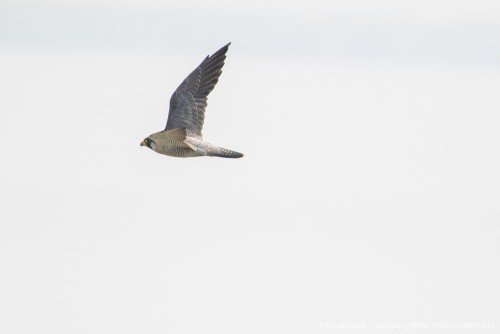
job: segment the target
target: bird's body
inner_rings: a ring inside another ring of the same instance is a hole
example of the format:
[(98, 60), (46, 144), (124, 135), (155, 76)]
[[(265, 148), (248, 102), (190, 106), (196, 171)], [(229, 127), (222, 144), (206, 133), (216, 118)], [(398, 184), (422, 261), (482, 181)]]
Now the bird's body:
[(175, 157), (186, 157), (209, 156), (232, 158), (241, 158), (243, 154), (215, 146), (205, 142), (202, 135), (205, 109), (207, 105), (207, 98), (217, 82), (223, 67), (226, 53), (230, 44), (228, 44), (211, 56), (207, 56), (203, 61), (181, 84), (173, 94), (170, 100), (170, 110), (165, 130), (154, 133), (149, 136), (141, 142), (141, 146), (146, 146), (158, 153)]
[(177, 128), (179, 129), (166, 130), (152, 134), (144, 141), (147, 141), (146, 146), (150, 147), (154, 152), (174, 157), (187, 157), (210, 156), (214, 156), (232, 158), (239, 158), (243, 154), (218, 147), (205, 142), (204, 142), (202, 138), (188, 132), (183, 128)]

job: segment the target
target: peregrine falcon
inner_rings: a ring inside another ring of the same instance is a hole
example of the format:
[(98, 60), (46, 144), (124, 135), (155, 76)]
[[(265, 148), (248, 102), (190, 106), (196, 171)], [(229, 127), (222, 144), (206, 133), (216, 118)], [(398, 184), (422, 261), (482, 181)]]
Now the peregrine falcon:
[(162, 154), (175, 157), (188, 157), (209, 156), (229, 158), (241, 158), (243, 154), (209, 144), (203, 140), (202, 131), (208, 96), (218, 82), (230, 42), (211, 56), (207, 56), (195, 70), (191, 72), (171, 96), (169, 113), (167, 123), (164, 130), (150, 135), (141, 142), (140, 146), (146, 146), (156, 152)]

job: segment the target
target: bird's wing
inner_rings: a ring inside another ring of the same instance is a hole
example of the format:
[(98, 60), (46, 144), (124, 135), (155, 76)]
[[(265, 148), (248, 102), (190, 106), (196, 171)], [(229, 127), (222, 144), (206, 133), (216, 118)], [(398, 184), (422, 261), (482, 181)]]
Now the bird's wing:
[(190, 132), (196, 135), (201, 136), (204, 120), (205, 109), (207, 105), (207, 97), (216, 84), (221, 73), (228, 48), (230, 43), (223, 47), (211, 56), (207, 56), (203, 61), (180, 85), (173, 94), (170, 100), (170, 108), (167, 122), (165, 130), (177, 128), (185, 128)]

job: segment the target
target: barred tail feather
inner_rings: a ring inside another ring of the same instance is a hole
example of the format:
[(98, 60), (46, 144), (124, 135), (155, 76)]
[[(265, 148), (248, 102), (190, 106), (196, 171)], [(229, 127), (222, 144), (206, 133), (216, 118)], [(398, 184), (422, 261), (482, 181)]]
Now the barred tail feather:
[(210, 156), (220, 157), (227, 158), (240, 158), (244, 156), (242, 153), (237, 152), (229, 150), (224, 148), (217, 147), (209, 150), (207, 155)]

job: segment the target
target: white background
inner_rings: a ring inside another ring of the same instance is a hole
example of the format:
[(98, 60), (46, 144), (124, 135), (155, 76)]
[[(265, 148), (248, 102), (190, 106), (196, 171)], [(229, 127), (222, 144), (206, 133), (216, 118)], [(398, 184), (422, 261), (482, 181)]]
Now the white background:
[[(0, 333), (335, 333), (344, 331), (325, 328), (325, 323), (387, 323), (445, 321), (499, 321), (500, 155), (500, 6), (498, 1), (278, 1), (217, 1), (172, 3), (159, 1), (3, 1), (0, 9)], [(223, 75), (209, 99), (204, 134), (208, 141), (246, 154), (239, 160), (208, 158), (176, 159), (159, 155), (138, 145), (144, 137), (165, 127), (170, 94), (199, 61), (231, 40)], [(387, 330), (349, 329), (344, 332), (391, 332)]]

